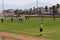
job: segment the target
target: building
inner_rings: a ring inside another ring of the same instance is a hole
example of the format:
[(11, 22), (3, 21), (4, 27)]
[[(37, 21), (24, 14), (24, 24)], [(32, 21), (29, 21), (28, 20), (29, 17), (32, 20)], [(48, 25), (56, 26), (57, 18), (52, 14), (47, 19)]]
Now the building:
[(58, 8), (58, 14), (60, 14), (60, 8)]
[(14, 10), (12, 9), (7, 9), (9, 10), (4, 10), (4, 16), (10, 17), (15, 15), (14, 12)]
[(3, 12), (4, 11), (0, 10), (0, 18), (4, 18)]

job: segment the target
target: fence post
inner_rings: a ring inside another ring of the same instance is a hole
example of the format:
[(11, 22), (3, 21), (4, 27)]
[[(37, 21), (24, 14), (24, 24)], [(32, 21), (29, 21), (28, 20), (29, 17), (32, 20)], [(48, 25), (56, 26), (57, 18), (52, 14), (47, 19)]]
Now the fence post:
[(6, 37), (2, 36), (2, 40), (4, 40), (4, 38)]

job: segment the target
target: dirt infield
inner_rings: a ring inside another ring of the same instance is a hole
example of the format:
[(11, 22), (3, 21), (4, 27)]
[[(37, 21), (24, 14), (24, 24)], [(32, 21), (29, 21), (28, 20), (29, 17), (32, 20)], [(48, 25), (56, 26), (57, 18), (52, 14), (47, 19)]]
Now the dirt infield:
[[(4, 36), (8, 38), (5, 38), (5, 40), (14, 40), (15, 39), (16, 40), (16, 39), (19, 39), (19, 40), (46, 40), (44, 38), (36, 38), (36, 37), (25, 36), (25, 35), (17, 35), (18, 34), (6, 33), (6, 32), (0, 32), (0, 37)], [(2, 39), (0, 38), (0, 40)], [(15, 38), (17, 38), (15, 39)]]

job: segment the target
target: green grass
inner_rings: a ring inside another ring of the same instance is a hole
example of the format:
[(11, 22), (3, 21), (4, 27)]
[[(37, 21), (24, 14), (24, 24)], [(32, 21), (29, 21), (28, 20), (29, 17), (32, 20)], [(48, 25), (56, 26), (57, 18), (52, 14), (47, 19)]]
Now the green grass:
[(42, 36), (37, 36), (41, 33), (39, 31), (40, 25), (41, 21), (42, 23), (41, 18), (31, 18), (28, 20), (25, 19), (21, 22), (16, 22), (16, 20), (13, 21), (15, 22), (11, 22), (8, 20), (9, 21), (4, 21), (4, 23), (1, 23), (1, 20), (0, 23), (0, 32), (8, 32), (18, 34), (23, 34), (24, 35), (37, 37), (42, 38), (46, 38), (50, 40), (60, 40), (60, 18), (56, 18), (56, 22), (55, 20), (54, 22), (52, 18), (45, 18), (43, 22), (44, 24), (43, 23), (44, 27), (43, 25), (44, 31), (42, 32)]

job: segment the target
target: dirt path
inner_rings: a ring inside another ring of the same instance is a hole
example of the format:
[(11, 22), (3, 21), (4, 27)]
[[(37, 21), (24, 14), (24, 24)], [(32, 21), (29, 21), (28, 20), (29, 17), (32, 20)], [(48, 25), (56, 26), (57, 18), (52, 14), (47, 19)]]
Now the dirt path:
[[(4, 32), (0, 32), (0, 36), (2, 36), (9, 37), (4, 39), (9, 40), (14, 40), (10, 38), (15, 38), (23, 40), (46, 40), (42, 38), (31, 37), (29, 36), (20, 35), (9, 33)], [(1, 40), (1, 39), (0, 38), (0, 40)]]

